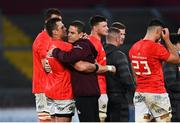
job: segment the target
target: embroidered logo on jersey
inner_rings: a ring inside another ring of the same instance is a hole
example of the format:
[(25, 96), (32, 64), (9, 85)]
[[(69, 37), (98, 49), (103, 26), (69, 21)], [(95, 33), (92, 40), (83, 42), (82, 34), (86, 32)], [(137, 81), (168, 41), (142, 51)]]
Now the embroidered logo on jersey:
[(145, 97), (140, 95), (136, 95), (138, 96), (135, 96), (135, 103), (141, 102), (145, 101)]
[(56, 108), (60, 111), (62, 111), (66, 108), (64, 107), (58, 107)]
[(77, 48), (82, 50), (84, 48), (79, 45), (75, 45), (77, 46), (74, 46), (74, 48)]
[(71, 106), (67, 109), (70, 111), (73, 111), (74, 107), (75, 106)]
[(40, 105), (39, 104), (38, 109), (42, 109), (46, 106), (43, 105)]
[(102, 104), (102, 109), (105, 109), (106, 108), (106, 104), (104, 104), (103, 106)]

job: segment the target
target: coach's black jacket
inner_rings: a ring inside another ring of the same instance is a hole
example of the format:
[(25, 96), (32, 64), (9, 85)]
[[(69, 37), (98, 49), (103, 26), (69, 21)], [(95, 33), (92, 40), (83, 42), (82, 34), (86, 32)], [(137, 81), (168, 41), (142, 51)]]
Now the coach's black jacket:
[[(131, 93), (131, 99), (134, 93), (135, 88), (134, 83), (134, 79), (133, 79), (130, 71), (129, 66), (128, 60), (125, 54), (119, 50), (116, 46), (109, 44), (105, 46), (107, 60), (107, 64), (111, 65), (115, 65), (116, 69), (116, 73), (115, 75), (112, 73), (106, 73), (107, 85), (107, 91), (108, 95), (115, 95), (122, 94)], [(132, 102), (132, 99), (131, 100)]]
[(164, 70), (164, 74), (166, 89), (169, 95), (171, 103), (172, 111), (172, 117), (171, 121), (176, 122), (180, 122), (180, 64), (177, 64), (173, 65), (175, 64), (164, 63), (163, 66)]

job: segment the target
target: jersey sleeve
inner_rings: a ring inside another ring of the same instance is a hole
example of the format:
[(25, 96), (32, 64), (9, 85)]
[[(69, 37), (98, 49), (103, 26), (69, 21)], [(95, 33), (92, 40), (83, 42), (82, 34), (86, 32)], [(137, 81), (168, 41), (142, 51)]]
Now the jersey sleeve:
[(166, 61), (170, 55), (169, 51), (163, 46), (163, 45), (159, 44), (156, 46), (156, 50), (153, 51), (157, 51), (155, 53), (156, 56), (154, 57), (158, 57), (156, 58), (163, 60), (161, 61)]
[(42, 59), (46, 58), (48, 47), (49, 44), (48, 43), (50, 42), (50, 38), (48, 39), (40, 38), (40, 36), (38, 40), (37, 38), (38, 42), (38, 45), (37, 43), (38, 50), (37, 51), (40, 57), (40, 59)]

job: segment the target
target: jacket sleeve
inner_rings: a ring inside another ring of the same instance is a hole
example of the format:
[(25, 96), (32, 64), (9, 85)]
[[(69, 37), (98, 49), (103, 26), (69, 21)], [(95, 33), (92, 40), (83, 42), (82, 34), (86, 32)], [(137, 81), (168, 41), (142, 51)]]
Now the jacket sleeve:
[(66, 52), (59, 49), (58, 48), (54, 49), (52, 55), (53, 53), (53, 57), (57, 58), (60, 62), (72, 64), (76, 63), (77, 61), (84, 60), (84, 58), (90, 54), (91, 52), (91, 50), (89, 46), (84, 42), (79, 42), (81, 43), (76, 43), (70, 51)]

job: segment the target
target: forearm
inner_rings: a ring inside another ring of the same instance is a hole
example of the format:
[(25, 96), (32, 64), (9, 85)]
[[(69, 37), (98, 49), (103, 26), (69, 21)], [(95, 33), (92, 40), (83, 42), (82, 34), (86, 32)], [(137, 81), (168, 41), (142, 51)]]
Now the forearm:
[(74, 68), (79, 71), (87, 73), (95, 72), (99, 74), (107, 72), (111, 72), (115, 73), (116, 71), (116, 70), (115, 66), (111, 65), (107, 65), (103, 66), (98, 64), (93, 64), (88, 62), (82, 61), (80, 61), (74, 64)]
[(88, 62), (82, 61), (78, 61), (80, 62), (77, 62), (73, 65), (76, 70), (82, 72), (88, 73), (95, 72), (96, 68), (96, 65)]
[(174, 56), (179, 57), (177, 49), (176, 49), (169, 39), (165, 40), (165, 43), (169, 52), (174, 55)]
[(55, 49), (54, 49), (52, 54), (54, 58), (55, 57), (56, 58), (61, 62), (72, 64), (78, 61), (79, 61), (80, 58), (74, 53), (76, 52), (73, 52), (73, 50), (66, 52), (61, 50), (57, 48)]

